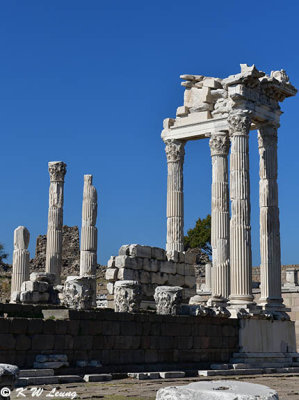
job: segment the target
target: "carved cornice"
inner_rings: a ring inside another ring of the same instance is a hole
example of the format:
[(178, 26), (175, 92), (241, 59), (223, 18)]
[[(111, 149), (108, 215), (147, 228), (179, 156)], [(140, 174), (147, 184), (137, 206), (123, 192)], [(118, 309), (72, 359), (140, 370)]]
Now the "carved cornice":
[(178, 140), (172, 139), (168, 139), (166, 140), (165, 141), (165, 146), (166, 144), (165, 150), (167, 158), (167, 162), (182, 162), (183, 164), (184, 160), (185, 150), (184, 151), (185, 142)]
[(232, 136), (237, 134), (238, 135), (248, 135), (250, 129), (251, 123), (251, 119), (249, 113), (245, 111), (246, 112), (240, 112), (230, 113), (229, 118), (228, 116), (229, 131), (229, 135)]
[(49, 162), (48, 164), (48, 168), (50, 176), (50, 181), (53, 182), (64, 182), (64, 177), (66, 173), (66, 164), (63, 162)]
[(210, 148), (211, 152), (211, 156), (218, 155), (227, 155), (229, 150), (230, 144), (230, 142), (227, 136), (228, 135), (218, 134), (212, 134), (209, 143)]

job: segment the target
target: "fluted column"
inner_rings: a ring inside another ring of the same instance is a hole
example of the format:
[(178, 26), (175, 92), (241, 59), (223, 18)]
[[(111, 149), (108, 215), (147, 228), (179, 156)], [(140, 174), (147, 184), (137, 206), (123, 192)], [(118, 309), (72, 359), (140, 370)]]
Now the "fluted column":
[(267, 308), (272, 307), (281, 309), (283, 300), (281, 294), (281, 263), (280, 240), (280, 230), (278, 200), (277, 169), (277, 127), (269, 124), (260, 128), (258, 132), (258, 140), (260, 160), (260, 166), (259, 170), (260, 178), (259, 186), (260, 190), (260, 195), (259, 199), (260, 207), (260, 235), (261, 275), (261, 293), (260, 304)]
[(60, 161), (56, 162), (48, 162), (50, 179), (49, 198), (48, 223), (47, 237), (46, 258), (46, 272), (55, 274), (56, 278), (55, 282), (56, 284), (60, 283), (61, 268), (62, 260), (62, 237), (63, 215), (63, 209), (64, 177), (66, 173), (66, 164)]
[(95, 188), (92, 184), (92, 175), (84, 175), (84, 185), (83, 194), (82, 215), (81, 239), (80, 258), (80, 276), (89, 275), (96, 275), (97, 257), (97, 228), (95, 227), (97, 215), (97, 192)]
[(231, 209), (230, 232), (230, 267), (231, 285), (230, 304), (244, 307), (253, 303), (252, 288), (252, 267), (251, 244), (250, 207), (250, 191), (249, 168), (249, 145), (248, 141), (251, 121), (249, 115), (244, 112), (232, 112), (228, 118), (230, 139), (231, 139), (230, 170), (230, 187)]
[(211, 219), (211, 234), (212, 256), (212, 296), (209, 300), (209, 304), (222, 303), (226, 303), (230, 293), (229, 270), (229, 201), (228, 178), (228, 162), (227, 157), (229, 149), (229, 141), (227, 133), (222, 132), (212, 135), (209, 142), (210, 146), (212, 161)]
[(21, 290), (21, 286), (23, 282), (29, 280), (29, 254), (28, 247), (30, 238), (30, 234), (26, 227), (20, 226), (14, 230), (14, 241), (13, 264), (12, 272), (11, 291), (11, 302), (16, 302), (19, 294)]
[(167, 190), (167, 238), (166, 251), (170, 252), (174, 250), (179, 251), (184, 251), (184, 208), (183, 185), (183, 171), (184, 155), (185, 153), (184, 148), (185, 142), (168, 138), (165, 142), (166, 146), (165, 150), (166, 152), (168, 169)]

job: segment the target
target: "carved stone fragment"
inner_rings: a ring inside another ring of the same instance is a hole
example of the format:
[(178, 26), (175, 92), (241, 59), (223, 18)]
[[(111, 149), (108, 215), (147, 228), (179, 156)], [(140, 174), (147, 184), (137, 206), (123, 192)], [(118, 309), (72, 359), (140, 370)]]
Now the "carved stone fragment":
[(114, 286), (114, 296), (115, 312), (138, 312), (140, 308), (141, 296), (142, 292), (141, 291), (141, 286), (138, 281), (128, 280), (124, 280), (122, 281), (117, 281)]
[(154, 300), (155, 298), (156, 308), (157, 314), (166, 315), (179, 315), (182, 301), (182, 291), (183, 291), (182, 287), (174, 286), (173, 287), (169, 286), (159, 286), (155, 289)]

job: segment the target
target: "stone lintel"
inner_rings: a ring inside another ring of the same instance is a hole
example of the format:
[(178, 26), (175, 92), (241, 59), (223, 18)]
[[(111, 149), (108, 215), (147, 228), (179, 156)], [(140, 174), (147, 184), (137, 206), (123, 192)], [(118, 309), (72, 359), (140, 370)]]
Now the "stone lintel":
[[(213, 134), (218, 133), (221, 131), (228, 131), (229, 129), (227, 120), (227, 116), (224, 117), (211, 119), (195, 123), (187, 117), (180, 119), (180, 124), (178, 127), (175, 120), (174, 124), (162, 130), (161, 137), (164, 141), (168, 139), (189, 140), (195, 140), (208, 138)], [(250, 130), (256, 130), (258, 127), (266, 122), (272, 122), (276, 125), (279, 124), (281, 112), (279, 109), (274, 110), (264, 105), (255, 105), (252, 103), (242, 109), (242, 110), (251, 112), (251, 116), (252, 122)]]

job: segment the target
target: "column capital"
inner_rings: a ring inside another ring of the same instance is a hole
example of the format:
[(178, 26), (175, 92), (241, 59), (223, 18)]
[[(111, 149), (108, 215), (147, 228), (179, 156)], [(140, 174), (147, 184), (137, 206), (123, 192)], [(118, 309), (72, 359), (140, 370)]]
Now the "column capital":
[(278, 124), (271, 123), (263, 125), (258, 129), (258, 145), (259, 149), (278, 145), (277, 144), (277, 130), (279, 126), (279, 124)]
[(243, 111), (237, 111), (230, 113), (228, 117), (229, 131), (229, 135), (232, 136), (236, 134), (239, 135), (248, 135), (250, 129), (251, 121), (250, 112), (245, 110)]
[(50, 181), (53, 182), (64, 182), (64, 177), (66, 173), (66, 164), (63, 162), (59, 161), (55, 161), (53, 162), (49, 162), (48, 164), (48, 168), (50, 176)]
[(211, 156), (219, 155), (227, 156), (229, 151), (230, 143), (230, 142), (226, 133), (220, 132), (221, 133), (216, 133), (211, 135), (209, 142), (209, 144), (211, 152)]
[(183, 141), (178, 140), (174, 139), (167, 139), (164, 141), (166, 146), (165, 149), (166, 154), (167, 158), (167, 162), (176, 162), (180, 161), (182, 162), (184, 161), (185, 149), (184, 151), (185, 142)]

